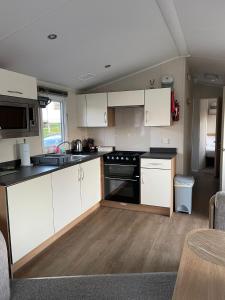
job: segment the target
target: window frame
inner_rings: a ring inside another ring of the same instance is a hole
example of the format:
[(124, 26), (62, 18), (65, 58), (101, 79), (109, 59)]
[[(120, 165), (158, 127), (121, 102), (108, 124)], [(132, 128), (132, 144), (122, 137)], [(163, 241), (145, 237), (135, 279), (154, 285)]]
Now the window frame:
[[(68, 134), (67, 123), (67, 119), (66, 102), (66, 98), (58, 95), (40, 94), (48, 97), (51, 99), (51, 102), (58, 102), (60, 103), (61, 115), (61, 123), (62, 137), (62, 141), (68, 140), (67, 139)], [(44, 127), (42, 111), (42, 108), (40, 108), (40, 127), (41, 135), (40, 133), (41, 139), (42, 154), (43, 153), (49, 153), (49, 148), (45, 148), (44, 145), (43, 127)]]

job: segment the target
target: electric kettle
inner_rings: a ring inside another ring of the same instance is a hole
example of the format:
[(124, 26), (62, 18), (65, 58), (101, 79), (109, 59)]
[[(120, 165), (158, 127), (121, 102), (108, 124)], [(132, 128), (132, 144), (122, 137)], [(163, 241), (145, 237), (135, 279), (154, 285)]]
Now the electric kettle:
[(72, 140), (71, 147), (72, 152), (82, 152), (83, 148), (81, 140), (77, 139), (73, 141)]

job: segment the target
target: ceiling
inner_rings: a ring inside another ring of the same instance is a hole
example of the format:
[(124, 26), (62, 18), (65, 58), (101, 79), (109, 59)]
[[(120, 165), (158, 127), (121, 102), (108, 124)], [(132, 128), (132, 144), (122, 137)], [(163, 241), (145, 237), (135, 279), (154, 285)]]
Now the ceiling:
[[(9, 69), (34, 76), (40, 80), (68, 86), (77, 89), (84, 88), (106, 82), (125, 75), (179, 56), (191, 56), (189, 60), (192, 72), (214, 72), (225, 73), (225, 41), (223, 37), (225, 1), (219, 0), (188, 0), (113, 0), (22, 0), (18, 1), (10, 0), (0, 0), (0, 66)], [(59, 37), (55, 40), (50, 40), (46, 37), (51, 33), (56, 33)], [(104, 69), (106, 64), (111, 64), (110, 68)]]

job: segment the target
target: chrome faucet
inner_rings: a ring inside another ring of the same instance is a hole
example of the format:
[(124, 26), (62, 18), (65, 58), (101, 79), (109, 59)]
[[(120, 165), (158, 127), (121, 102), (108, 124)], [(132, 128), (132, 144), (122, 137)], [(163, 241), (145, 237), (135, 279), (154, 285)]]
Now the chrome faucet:
[(71, 151), (71, 142), (67, 141), (64, 141), (62, 142), (55, 147), (58, 148), (62, 145), (64, 144), (68, 144), (69, 146), (69, 151)]

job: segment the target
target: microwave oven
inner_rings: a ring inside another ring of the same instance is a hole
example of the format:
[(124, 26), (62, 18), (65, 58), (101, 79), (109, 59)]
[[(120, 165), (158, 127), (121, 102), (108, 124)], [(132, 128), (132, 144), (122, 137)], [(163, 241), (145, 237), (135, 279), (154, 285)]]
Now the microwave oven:
[(36, 100), (1, 95), (0, 98), (0, 138), (4, 139), (9, 138), (25, 137), (34, 136), (39, 136), (39, 126), (38, 105), (38, 101)]

